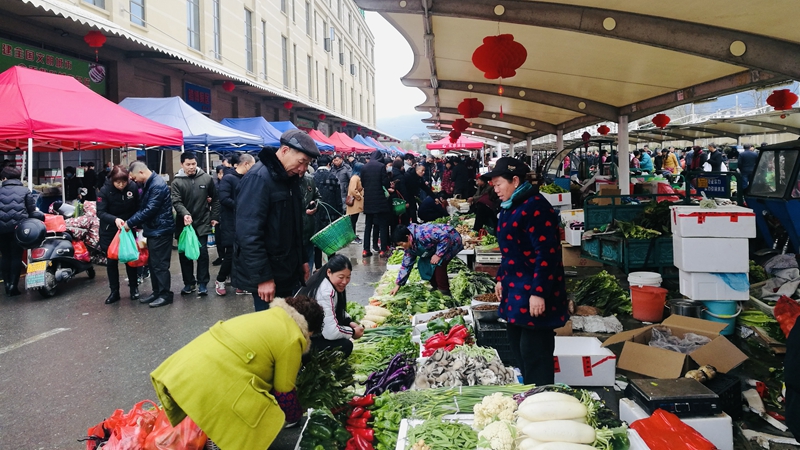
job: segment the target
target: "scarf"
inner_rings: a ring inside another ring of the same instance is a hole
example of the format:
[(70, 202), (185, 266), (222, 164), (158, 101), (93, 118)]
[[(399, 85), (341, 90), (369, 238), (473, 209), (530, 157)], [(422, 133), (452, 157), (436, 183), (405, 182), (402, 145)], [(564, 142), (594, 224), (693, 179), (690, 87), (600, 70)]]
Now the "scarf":
[(501, 207), (504, 209), (508, 209), (512, 206), (514, 199), (520, 196), (525, 194), (529, 191), (533, 189), (533, 187), (530, 183), (526, 181), (516, 188), (511, 197), (507, 200), (501, 203)]

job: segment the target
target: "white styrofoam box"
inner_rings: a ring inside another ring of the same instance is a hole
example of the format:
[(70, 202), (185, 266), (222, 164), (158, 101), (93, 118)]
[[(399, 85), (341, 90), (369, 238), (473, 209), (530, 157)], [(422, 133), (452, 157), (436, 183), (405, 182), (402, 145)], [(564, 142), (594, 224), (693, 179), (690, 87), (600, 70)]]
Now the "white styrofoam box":
[(584, 209), (562, 209), (560, 213), (561, 222), (567, 224), (574, 222), (584, 222)]
[(683, 238), (673, 237), (673, 249), (674, 265), (681, 270), (687, 272), (739, 273), (749, 271), (748, 239), (740, 238)]
[(567, 192), (567, 193), (550, 194), (544, 193), (540, 194), (553, 206), (567, 205), (571, 205), (571, 193)]
[[(421, 343), (420, 338), (421, 334), (427, 331), (427, 322), (419, 323), (413, 326), (411, 334), (411, 338), (412, 342)], [(467, 307), (461, 307), (461, 310), (467, 308), (468, 314), (463, 316), (464, 320), (467, 325), (474, 325), (474, 318), (472, 314), (472, 310)], [(453, 319), (445, 319), (449, 322)]]
[(565, 336), (556, 336), (554, 355), (556, 359), (555, 383), (562, 383), (572, 386), (613, 386), (615, 381), (616, 357), (609, 349), (602, 347), (601, 343), (597, 338), (591, 337)]
[[(423, 420), (413, 419), (402, 419), (398, 429), (398, 438), (395, 450), (404, 450), (414, 444), (407, 442), (407, 436), (411, 427), (419, 425), (423, 423)], [(442, 416), (442, 420), (445, 420), (453, 422), (460, 422), (468, 425), (472, 425), (474, 418), (474, 414), (451, 414)]]
[(674, 235), (681, 237), (701, 237), (714, 238), (718, 237), (733, 238), (756, 238), (755, 214), (752, 209), (738, 206), (726, 206), (713, 209), (702, 209), (698, 206), (690, 206), (671, 206), (671, 228)]
[(694, 272), (685, 272), (679, 270), (680, 289), (680, 293), (689, 298), (695, 300), (735, 300), (744, 301), (749, 299), (750, 287), (748, 279), (748, 273), (716, 273)]
[(390, 264), (392, 265), (387, 264), (386, 269), (389, 270), (399, 270), (402, 268), (402, 264)]
[(638, 433), (634, 430), (629, 428), (627, 431), (629, 442), (629, 450), (651, 450), (649, 446), (644, 442)]
[(581, 241), (584, 230), (582, 229), (577, 229), (565, 228), (565, 239), (570, 245), (578, 247), (581, 246)]
[[(709, 441), (716, 446), (718, 450), (734, 450), (733, 439), (732, 419), (724, 412), (718, 415), (705, 417), (683, 418), (681, 420), (688, 425), (693, 428)], [(631, 399), (621, 398), (619, 406), (619, 418), (629, 424), (641, 419), (649, 417), (647, 413), (641, 406)]]

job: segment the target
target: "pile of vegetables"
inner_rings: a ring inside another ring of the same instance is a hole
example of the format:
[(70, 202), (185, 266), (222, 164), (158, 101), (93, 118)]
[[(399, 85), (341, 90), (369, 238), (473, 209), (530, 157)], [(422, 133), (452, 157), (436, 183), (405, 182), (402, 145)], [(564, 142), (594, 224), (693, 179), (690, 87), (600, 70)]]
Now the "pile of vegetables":
[(366, 394), (379, 395), (386, 391), (396, 392), (408, 389), (413, 385), (415, 378), (415, 370), (413, 361), (408, 363), (403, 353), (398, 353), (390, 362), (386, 369), (372, 373), (365, 382)]
[(516, 417), (517, 403), (512, 397), (506, 396), (501, 393), (495, 393), (486, 397), (478, 404), (474, 406), (474, 420), (472, 426), (478, 432), (478, 450), (513, 450), (517, 435), (517, 431), (514, 422)]
[(453, 422), (436, 419), (424, 420), (421, 424), (409, 428), (407, 439), (409, 443), (413, 443), (420, 448), (428, 447), (433, 450), (457, 450), (472, 449), (476, 448), (478, 440), (476, 432), (468, 425), (457, 422)]
[[(422, 340), (426, 342), (429, 338), (438, 333), (446, 334), (451, 331), (452, 328), (458, 325), (465, 326), (466, 324), (463, 315), (455, 314), (449, 320), (445, 317), (436, 318), (427, 322), (426, 329), (422, 334)], [(455, 309), (462, 311), (459, 307)]]
[(465, 271), (470, 271), (467, 265), (464, 261), (459, 258), (453, 258), (448, 265), (447, 270), (448, 273), (459, 273)]
[(402, 250), (395, 250), (392, 254), (388, 259), (387, 261), (387, 265), (397, 265), (402, 264), (403, 257), (405, 252)]
[(753, 284), (765, 281), (768, 279), (767, 273), (763, 267), (751, 259), (749, 262), (749, 280), (751, 284)]
[[(390, 327), (386, 326), (372, 330), (368, 328), (362, 338), (354, 342), (354, 348), (349, 359), (355, 373), (355, 378), (364, 381), (370, 374), (386, 369), (392, 360), (400, 353), (408, 360), (414, 360), (419, 354), (419, 346), (410, 340), (411, 326), (397, 327)], [(375, 332), (381, 334), (371, 334)]]
[(448, 306), (462, 306), (469, 305), (472, 299), (479, 295), (494, 292), (495, 284), (494, 278), (489, 274), (482, 272), (460, 272), (450, 283), (454, 304)]
[(626, 239), (652, 239), (661, 236), (661, 232), (645, 228), (632, 222), (627, 222), (616, 220), (615, 224)]
[(373, 450), (375, 439), (374, 429), (369, 426), (369, 422), (372, 418), (371, 411), (367, 409), (374, 404), (374, 396), (370, 395), (362, 397), (354, 397), (347, 405), (352, 408), (347, 416), (346, 424), (346, 430), (352, 437), (347, 441), (345, 450)]
[(341, 350), (333, 348), (329, 348), (319, 351), (313, 350), (307, 355), (307, 359), (297, 376), (296, 385), (300, 404), (303, 409), (335, 408), (346, 403), (352, 395), (352, 388), (355, 383), (354, 370), (347, 358)]
[[(370, 304), (376, 306), (380, 305), (389, 310), (392, 316), (387, 318), (387, 322), (395, 324), (403, 323), (407, 323), (413, 315), (426, 312), (447, 309), (449, 304), (453, 303), (452, 299), (446, 296), (437, 290), (431, 290), (429, 283), (414, 283), (410, 282), (400, 288), (395, 296), (392, 296), (387, 294), (374, 296), (370, 300)], [(398, 316), (393, 321), (389, 320), (394, 316)]]
[(737, 323), (749, 327), (757, 327), (762, 329), (772, 338), (779, 342), (785, 342), (786, 338), (781, 330), (777, 320), (771, 317), (759, 310), (743, 310), (737, 318)]
[(380, 306), (373, 305), (365, 306), (365, 314), (359, 323), (366, 328), (374, 328), (384, 323), (388, 317), (392, 315), (391, 311)]
[(328, 409), (315, 409), (309, 416), (308, 421), (303, 432), (299, 445), (300, 450), (327, 450), (347, 448), (347, 442), (351, 439), (351, 435), (333, 415)]
[(354, 302), (348, 302), (345, 309), (347, 313), (351, 318), (354, 322), (360, 322), (365, 315), (366, 314), (364, 306)]
[(498, 248), (498, 242), (495, 236), (491, 234), (487, 233), (480, 239), (479, 244), (479, 249), (486, 251), (492, 250)]
[(671, 223), (670, 206), (674, 206), (672, 202), (666, 201), (655, 201), (647, 204), (642, 213), (633, 222), (641, 227), (659, 232), (664, 236), (671, 236)]
[(546, 185), (539, 186), (539, 192), (542, 193), (549, 194), (568, 193), (569, 191), (559, 186), (554, 183)]
[(450, 387), (484, 385), (506, 385), (514, 382), (516, 378), (513, 369), (506, 368), (497, 356), (489, 360), (480, 356), (474, 357), (463, 354), (452, 354), (440, 348), (435, 352), (423, 363), (419, 366), (414, 386), (418, 389), (426, 389), (445, 386)]
[(428, 319), (421, 319), (416, 323), (420, 324), (436, 320), (437, 319), (451, 319), (455, 318), (459, 316), (463, 316), (468, 314), (468, 310), (460, 308), (450, 308), (450, 309), (440, 312), (434, 315)]
[(470, 333), (466, 326), (462, 324), (459, 324), (454, 326), (448, 331), (446, 335), (442, 332), (436, 333), (424, 341), (424, 347), (422, 353), (423, 358), (431, 356), (434, 352), (442, 350), (449, 352), (458, 346), (464, 345), (470, 337)]
[(632, 305), (627, 291), (623, 290), (615, 277), (605, 271), (602, 271), (597, 274), (589, 277), (576, 283), (573, 295), (573, 301), (576, 306), (584, 305), (596, 307), (603, 316), (612, 315), (622, 313), (630, 314), (632, 310)]

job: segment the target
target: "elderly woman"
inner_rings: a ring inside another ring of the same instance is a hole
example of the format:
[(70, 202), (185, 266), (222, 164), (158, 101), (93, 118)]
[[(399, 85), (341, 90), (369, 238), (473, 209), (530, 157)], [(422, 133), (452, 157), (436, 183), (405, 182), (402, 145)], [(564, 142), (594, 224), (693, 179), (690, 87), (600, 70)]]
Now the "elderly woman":
[(303, 412), (299, 404), (295, 385), (303, 354), (310, 349), (310, 336), (321, 331), (324, 314), (318, 303), (313, 299), (301, 295), (285, 299), (274, 298), (268, 310), (242, 315), (226, 321), (220, 321), (167, 359), (151, 373), (151, 381), (172, 425), (177, 425), (188, 415), (221, 449), (267, 449), (285, 424), (295, 423), (301, 419)]
[(401, 268), (392, 291), (390, 295), (395, 295), (401, 286), (405, 284), (415, 263), (418, 262), (418, 269), (422, 280), (430, 280), (431, 286), (447, 295), (450, 295), (449, 279), (447, 275), (447, 267), (449, 263), (463, 248), (461, 236), (453, 227), (443, 224), (412, 224), (407, 227), (402, 225), (397, 228), (393, 236), (395, 243), (405, 251)]
[(511, 350), (519, 365), (525, 384), (545, 385), (554, 383), (554, 361), (555, 329), (564, 325), (568, 319), (567, 300), (558, 226), (559, 217), (547, 200), (537, 193), (525, 178), (529, 169), (525, 164), (513, 158), (503, 157), (498, 160), (493, 171), (483, 175), (483, 179), (490, 179), (501, 202), (496, 236), (502, 255), (495, 292), (500, 301), (499, 316), (508, 321), (507, 332)]
[(14, 236), (14, 231), (18, 223), (29, 217), (44, 219), (43, 214), (36, 210), (34, 198), (30, 191), (21, 184), (21, 171), (14, 166), (5, 166), (0, 173), (0, 178), (2, 182), (0, 189), (0, 253), (2, 257), (0, 263), (6, 296), (15, 296), (21, 294), (18, 284), (22, 268), (22, 262), (23, 250)]

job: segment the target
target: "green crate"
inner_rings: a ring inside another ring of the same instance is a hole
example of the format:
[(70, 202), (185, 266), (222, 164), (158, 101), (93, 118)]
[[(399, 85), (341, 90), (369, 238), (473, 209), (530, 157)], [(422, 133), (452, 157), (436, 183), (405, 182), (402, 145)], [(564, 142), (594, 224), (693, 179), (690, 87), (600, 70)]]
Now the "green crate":
[(596, 258), (600, 257), (600, 239), (590, 239), (588, 240), (584, 240), (581, 244), (582, 254), (591, 257)]
[(585, 230), (591, 230), (611, 223), (615, 220), (629, 222), (641, 215), (645, 208), (646, 204), (604, 205), (594, 205), (584, 204)]
[(593, 239), (598, 241), (599, 247), (599, 259), (608, 264), (623, 268), (627, 273), (630, 269), (649, 268), (661, 268), (673, 266), (673, 258), (672, 237), (661, 237), (653, 240), (635, 239), (626, 239), (616, 235), (610, 236), (598, 236)]

